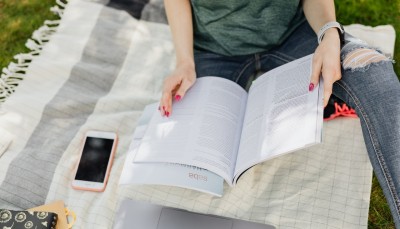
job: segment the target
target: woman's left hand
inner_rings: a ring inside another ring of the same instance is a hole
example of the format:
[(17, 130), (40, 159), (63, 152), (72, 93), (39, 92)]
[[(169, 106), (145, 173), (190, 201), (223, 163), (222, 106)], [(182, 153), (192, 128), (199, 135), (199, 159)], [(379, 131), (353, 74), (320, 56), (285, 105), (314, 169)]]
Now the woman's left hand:
[(317, 84), (322, 73), (323, 80), (324, 94), (324, 108), (328, 103), (329, 99), (332, 93), (333, 83), (336, 81), (341, 79), (341, 74), (340, 51), (340, 40), (338, 32), (336, 28), (332, 28), (327, 30), (321, 42), (317, 48), (315, 52), (313, 57), (312, 68), (311, 81), (309, 87), (309, 91), (312, 91)]

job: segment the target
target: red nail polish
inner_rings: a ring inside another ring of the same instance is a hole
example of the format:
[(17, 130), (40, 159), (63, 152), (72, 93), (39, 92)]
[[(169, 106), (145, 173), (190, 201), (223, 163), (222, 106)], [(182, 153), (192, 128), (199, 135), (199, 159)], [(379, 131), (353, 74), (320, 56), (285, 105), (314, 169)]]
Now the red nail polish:
[(175, 95), (175, 99), (176, 101), (180, 101), (181, 100), (181, 96), (179, 95)]
[(313, 91), (314, 87), (314, 85), (315, 84), (311, 83), (309, 85), (309, 90), (310, 92)]
[(166, 116), (169, 117), (170, 113), (168, 112), (166, 112)]

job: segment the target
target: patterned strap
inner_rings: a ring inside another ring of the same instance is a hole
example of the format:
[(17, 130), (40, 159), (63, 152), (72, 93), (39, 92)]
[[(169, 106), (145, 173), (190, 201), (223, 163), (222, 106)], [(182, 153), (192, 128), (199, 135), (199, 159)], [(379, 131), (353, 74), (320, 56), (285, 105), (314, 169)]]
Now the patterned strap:
[(344, 42), (344, 38), (342, 38), (344, 31), (343, 26), (339, 23), (335, 21), (334, 21), (326, 23), (319, 31), (318, 34), (318, 44), (320, 44), (326, 31), (331, 28), (336, 28), (338, 29), (341, 41), (342, 44)]

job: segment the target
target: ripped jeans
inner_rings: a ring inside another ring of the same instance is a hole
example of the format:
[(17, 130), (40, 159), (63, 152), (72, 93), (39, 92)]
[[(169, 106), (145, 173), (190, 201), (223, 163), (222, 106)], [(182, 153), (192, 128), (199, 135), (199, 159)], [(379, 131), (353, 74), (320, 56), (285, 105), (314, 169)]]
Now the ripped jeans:
[[(333, 94), (355, 109), (360, 119), (364, 138), (371, 163), (390, 207), (396, 228), (400, 228), (400, 83), (393, 69), (392, 62), (382, 54), (370, 48), (363, 42), (351, 36), (346, 33), (346, 43), (341, 50), (342, 74), (342, 79), (333, 84)], [(256, 54), (230, 57), (202, 51), (195, 50), (195, 63), (197, 77), (212, 75), (220, 76), (236, 82), (246, 89), (253, 76), (260, 72), (266, 72), (274, 68), (314, 52), (318, 45), (316, 35), (306, 21), (282, 44), (268, 51)]]

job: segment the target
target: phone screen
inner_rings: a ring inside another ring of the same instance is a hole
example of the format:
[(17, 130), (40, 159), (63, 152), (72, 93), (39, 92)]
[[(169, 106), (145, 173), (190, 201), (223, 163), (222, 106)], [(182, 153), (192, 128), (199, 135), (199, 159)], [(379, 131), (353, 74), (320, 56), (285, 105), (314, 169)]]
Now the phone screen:
[(79, 163), (76, 175), (75, 180), (79, 180), (97, 182), (103, 182), (106, 174), (108, 164), (112, 150), (114, 139), (110, 139), (91, 137), (87, 137), (84, 145), (82, 154), (81, 159)]

